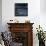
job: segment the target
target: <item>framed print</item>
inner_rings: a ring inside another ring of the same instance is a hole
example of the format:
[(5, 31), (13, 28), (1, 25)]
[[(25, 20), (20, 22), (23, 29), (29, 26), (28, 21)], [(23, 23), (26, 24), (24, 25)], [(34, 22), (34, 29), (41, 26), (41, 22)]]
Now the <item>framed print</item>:
[(15, 3), (15, 16), (28, 16), (28, 3)]

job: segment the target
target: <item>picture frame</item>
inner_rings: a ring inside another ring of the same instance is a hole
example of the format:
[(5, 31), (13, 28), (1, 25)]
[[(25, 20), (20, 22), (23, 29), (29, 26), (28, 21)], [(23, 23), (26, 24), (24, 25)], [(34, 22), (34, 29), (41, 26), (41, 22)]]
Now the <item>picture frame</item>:
[(15, 3), (15, 16), (28, 16), (28, 3)]

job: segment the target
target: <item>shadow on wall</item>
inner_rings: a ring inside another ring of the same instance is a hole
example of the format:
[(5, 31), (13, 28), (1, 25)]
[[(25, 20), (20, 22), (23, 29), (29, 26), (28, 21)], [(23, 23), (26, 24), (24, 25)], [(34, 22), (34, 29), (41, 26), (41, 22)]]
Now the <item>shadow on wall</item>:
[(44, 13), (46, 13), (46, 0), (40, 0), (40, 11)]
[(1, 30), (2, 26), (2, 0), (0, 0), (0, 31), (2, 31), (2, 28)]

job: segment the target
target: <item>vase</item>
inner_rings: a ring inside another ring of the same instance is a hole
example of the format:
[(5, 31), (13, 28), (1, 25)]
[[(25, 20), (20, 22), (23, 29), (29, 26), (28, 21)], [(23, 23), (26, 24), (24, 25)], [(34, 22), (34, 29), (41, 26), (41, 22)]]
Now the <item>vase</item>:
[(41, 40), (39, 40), (39, 46), (45, 46), (45, 41)]

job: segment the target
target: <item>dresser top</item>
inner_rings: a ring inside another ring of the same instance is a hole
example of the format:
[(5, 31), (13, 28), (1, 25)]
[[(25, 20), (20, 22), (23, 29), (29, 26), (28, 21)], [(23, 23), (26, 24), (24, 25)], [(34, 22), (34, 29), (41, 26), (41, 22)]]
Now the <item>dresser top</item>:
[(33, 25), (35, 23), (6, 23), (9, 25), (26, 25), (24, 24), (28, 25), (27, 24)]

